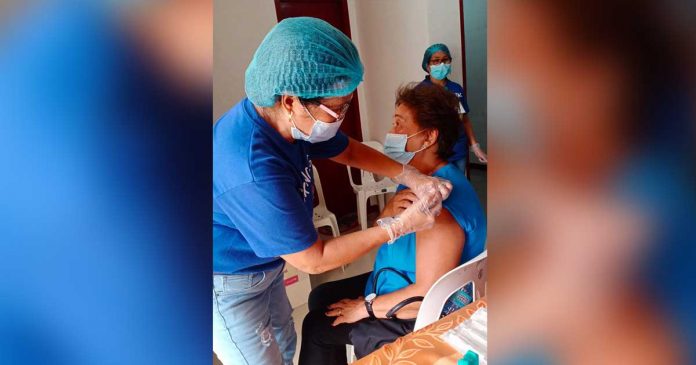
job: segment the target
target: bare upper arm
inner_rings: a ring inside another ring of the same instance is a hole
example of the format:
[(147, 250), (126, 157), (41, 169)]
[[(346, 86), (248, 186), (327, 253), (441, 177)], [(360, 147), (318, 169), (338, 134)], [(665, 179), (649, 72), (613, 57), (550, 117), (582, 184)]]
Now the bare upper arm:
[(459, 265), (465, 242), (465, 236), (464, 231), (447, 209), (443, 208), (442, 212), (436, 219), (434, 226), (430, 229), (416, 233), (416, 285), (421, 286), (422, 290), (426, 291), (443, 275), (454, 268)]
[(310, 247), (304, 250), (290, 254), (280, 256), (287, 262), (301, 271), (311, 274), (318, 274), (320, 270), (317, 266), (317, 263), (321, 261), (323, 253), (324, 244), (320, 237)]

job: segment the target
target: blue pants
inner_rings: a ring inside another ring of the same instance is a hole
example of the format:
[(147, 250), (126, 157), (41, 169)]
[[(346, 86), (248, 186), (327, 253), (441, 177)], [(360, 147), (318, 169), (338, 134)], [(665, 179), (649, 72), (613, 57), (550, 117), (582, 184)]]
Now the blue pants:
[(270, 271), (239, 275), (213, 275), (213, 349), (220, 361), (226, 365), (253, 365), (266, 364), (271, 365), (292, 364), (297, 340), (292, 317), (292, 309), (286, 294), (283, 278), (283, 265)]
[(454, 162), (453, 163), (456, 167), (466, 175), (467, 171), (466, 172), (467, 162), (467, 158), (465, 157), (461, 159)]

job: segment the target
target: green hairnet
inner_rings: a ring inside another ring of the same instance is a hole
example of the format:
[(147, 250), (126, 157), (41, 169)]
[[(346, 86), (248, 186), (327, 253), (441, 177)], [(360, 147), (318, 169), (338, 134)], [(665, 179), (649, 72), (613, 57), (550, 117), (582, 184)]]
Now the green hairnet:
[(356, 48), (348, 37), (330, 24), (320, 19), (308, 17), (286, 18), (278, 23), (266, 36), (256, 51), (245, 73), (245, 89), (247, 96), (255, 105), (265, 107), (274, 105), (278, 96), (284, 94), (307, 98), (344, 96), (354, 91), (363, 78), (363, 67)]
[(428, 72), (427, 66), (428, 66), (430, 59), (435, 52), (441, 51), (447, 54), (450, 59), (452, 58), (449, 50), (447, 46), (441, 43), (436, 43), (438, 44), (434, 44), (427, 48), (424, 54), (422, 63), (422, 67), (424, 71)]

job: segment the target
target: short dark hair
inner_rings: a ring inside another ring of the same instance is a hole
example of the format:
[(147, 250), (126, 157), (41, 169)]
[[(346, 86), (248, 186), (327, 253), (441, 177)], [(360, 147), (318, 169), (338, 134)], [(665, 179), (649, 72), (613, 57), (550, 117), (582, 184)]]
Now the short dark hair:
[(453, 93), (441, 86), (415, 83), (410, 83), (397, 88), (395, 106), (403, 104), (409, 107), (412, 111), (416, 119), (415, 122), (424, 129), (434, 129), (438, 130), (438, 137), (437, 141), (438, 147), (437, 153), (440, 158), (446, 161), (453, 153), (453, 148), (460, 135), (462, 128), (462, 124), (459, 118), (459, 102), (457, 97)]

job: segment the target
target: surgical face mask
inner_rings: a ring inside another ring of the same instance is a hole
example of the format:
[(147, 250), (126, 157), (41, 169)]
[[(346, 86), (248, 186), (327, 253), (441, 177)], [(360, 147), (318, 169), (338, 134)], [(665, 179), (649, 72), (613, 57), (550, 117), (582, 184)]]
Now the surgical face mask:
[(408, 164), (416, 154), (430, 146), (424, 146), (416, 151), (410, 152), (406, 151), (406, 145), (408, 139), (426, 130), (424, 129), (410, 136), (403, 134), (397, 134), (389, 133), (386, 135), (384, 147), (384, 153), (389, 157), (402, 164)]
[(340, 115), (336, 113), (326, 106), (320, 104), (319, 107), (337, 120), (332, 123), (325, 122), (314, 118), (304, 105), (305, 104), (301, 104), (314, 123), (309, 136), (298, 129), (293, 120), (291, 112), (289, 119), (292, 124), (291, 131), (292, 137), (297, 140), (303, 140), (312, 143), (317, 143), (326, 141), (334, 137), (337, 133), (344, 119), (348, 105), (345, 106)]
[(451, 64), (447, 64), (443, 62), (444, 63), (437, 64), (439, 65), (430, 66), (430, 76), (438, 80), (442, 80), (444, 79), (450, 74), (451, 70)]

